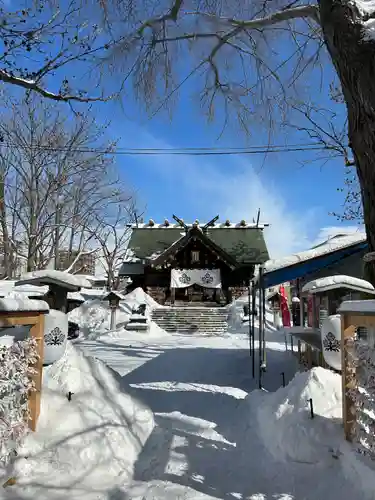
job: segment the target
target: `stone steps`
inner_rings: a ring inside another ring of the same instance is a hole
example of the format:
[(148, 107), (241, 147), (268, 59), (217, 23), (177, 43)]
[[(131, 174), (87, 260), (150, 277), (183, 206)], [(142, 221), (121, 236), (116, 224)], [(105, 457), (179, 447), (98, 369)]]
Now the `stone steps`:
[(189, 307), (163, 307), (154, 309), (152, 313), (152, 320), (165, 330), (171, 333), (176, 332), (186, 334), (207, 334), (218, 335), (226, 333), (228, 329), (228, 313), (227, 309), (217, 307), (213, 308), (188, 306)]

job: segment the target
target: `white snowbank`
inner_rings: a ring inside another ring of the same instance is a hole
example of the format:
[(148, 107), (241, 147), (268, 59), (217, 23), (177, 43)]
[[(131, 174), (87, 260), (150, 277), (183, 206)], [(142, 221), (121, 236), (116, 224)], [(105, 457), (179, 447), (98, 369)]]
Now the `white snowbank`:
[[(69, 320), (76, 322), (79, 326), (84, 336), (88, 337), (93, 336), (97, 336), (108, 331), (110, 327), (110, 318), (111, 312), (108, 301), (97, 299), (96, 300), (86, 301), (77, 308), (68, 313)], [(125, 296), (119, 303), (119, 307), (116, 313), (116, 321), (117, 329), (123, 328), (128, 322), (133, 309), (142, 304), (146, 304), (145, 316), (150, 319), (152, 309), (156, 307), (160, 307), (160, 305), (139, 287)], [(150, 327), (156, 335), (158, 327), (153, 323)], [(166, 332), (159, 328), (161, 334)]]
[[(229, 307), (229, 319), (228, 323), (231, 328), (240, 331), (244, 329), (248, 330), (248, 317), (244, 317), (244, 311), (243, 307), (249, 305), (248, 293), (245, 293), (231, 303)], [(266, 301), (266, 312), (265, 316), (266, 320), (266, 325), (267, 329), (272, 330), (276, 330), (274, 323), (274, 316), (271, 310), (271, 305)], [(256, 300), (256, 309), (259, 313), (259, 296), (257, 293)], [(258, 325), (258, 315), (255, 318), (255, 325), (257, 329)]]
[[(110, 498), (110, 492), (131, 479), (135, 462), (154, 425), (152, 411), (122, 391), (111, 370), (99, 360), (84, 356), (69, 343), (63, 358), (44, 370), (44, 381), (41, 411), (37, 431), (27, 437), (18, 457), (8, 475), (17, 479), (16, 485), (9, 487), (8, 491), (14, 498), (46, 500), (65, 499), (103, 500)], [(73, 393), (70, 403), (66, 396), (69, 391)]]
[[(110, 321), (111, 311), (108, 302), (97, 299), (86, 301), (79, 306), (68, 313), (69, 320), (78, 324), (84, 336), (96, 335), (108, 331), (110, 327)], [(122, 327), (128, 322), (130, 315), (129, 308), (120, 301), (119, 307), (116, 312), (116, 323), (118, 328)]]
[(372, 284), (365, 280), (345, 275), (333, 275), (335, 276), (330, 276), (313, 280), (305, 284), (302, 289), (302, 292), (317, 293), (337, 288), (343, 287), (374, 294), (375, 293), (375, 289)]
[(126, 295), (125, 298), (126, 302), (130, 305), (132, 305), (137, 306), (141, 304), (146, 304), (149, 310), (154, 308), (161, 307), (151, 296), (144, 292), (142, 288), (136, 288), (136, 289)]
[[(306, 463), (315, 463), (326, 460), (328, 455), (338, 448), (343, 439), (343, 431), (341, 423), (342, 411), (341, 376), (329, 370), (318, 367), (306, 372), (296, 374), (292, 381), (285, 388), (281, 388), (274, 393), (266, 394), (258, 410), (258, 422), (261, 436), (270, 453), (279, 461), (292, 461)], [(311, 419), (309, 401), (312, 397), (315, 418)], [(253, 403), (251, 394), (248, 399)]]

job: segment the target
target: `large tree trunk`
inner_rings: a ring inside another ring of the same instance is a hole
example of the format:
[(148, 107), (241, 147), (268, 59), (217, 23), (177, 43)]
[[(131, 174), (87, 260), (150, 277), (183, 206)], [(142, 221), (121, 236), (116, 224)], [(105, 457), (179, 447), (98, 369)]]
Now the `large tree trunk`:
[[(349, 143), (353, 152), (361, 189), (367, 238), (370, 252), (375, 251), (375, 38), (373, 41), (365, 39), (361, 24), (363, 20), (360, 13), (356, 7), (345, 0), (320, 0), (320, 7), (321, 20), (325, 41), (340, 80), (348, 112), (348, 127)], [(365, 276), (375, 286), (375, 262), (365, 266)]]

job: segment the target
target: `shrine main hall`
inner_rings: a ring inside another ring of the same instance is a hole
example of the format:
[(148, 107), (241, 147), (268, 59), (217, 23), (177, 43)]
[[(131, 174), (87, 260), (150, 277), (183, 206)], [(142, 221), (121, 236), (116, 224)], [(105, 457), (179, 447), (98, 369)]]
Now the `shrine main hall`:
[(263, 231), (266, 225), (242, 220), (236, 224), (228, 220), (221, 223), (218, 216), (203, 225), (197, 220), (189, 225), (174, 214), (173, 221), (165, 220), (161, 223), (156, 223), (151, 219), (146, 223), (139, 223), (132, 225), (127, 257), (120, 269), (120, 278), (131, 278), (129, 290), (141, 287), (161, 305), (171, 305), (180, 303), (193, 305), (202, 304), (212, 305), (227, 303), (242, 294), (254, 275), (255, 266), (263, 264), (269, 257)]

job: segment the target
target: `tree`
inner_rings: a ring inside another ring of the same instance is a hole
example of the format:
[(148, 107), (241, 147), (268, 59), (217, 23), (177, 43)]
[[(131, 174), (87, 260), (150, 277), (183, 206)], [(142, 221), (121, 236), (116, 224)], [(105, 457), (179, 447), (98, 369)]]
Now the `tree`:
[(0, 152), (0, 172), (3, 189), (3, 201), (0, 207), (0, 219), (4, 256), (4, 276), (13, 277), (17, 268), (17, 259), (24, 259), (26, 270), (43, 269), (53, 261), (56, 268), (60, 267), (59, 257), (61, 249), (66, 252), (65, 265), (71, 264), (78, 254), (94, 243), (95, 229), (101, 227), (105, 217), (110, 215), (117, 205), (130, 199), (118, 177), (110, 154), (113, 150), (115, 143), (103, 143), (103, 130), (88, 113), (77, 117), (64, 116), (49, 103), (34, 98), (15, 106), (0, 126), (3, 142)]
[(104, 269), (107, 280), (107, 285), (109, 290), (117, 290), (119, 285), (118, 274), (120, 265), (124, 262), (127, 251), (131, 230), (131, 224), (135, 222), (136, 218), (136, 207), (133, 198), (127, 203), (119, 204), (116, 210), (114, 210), (112, 215), (97, 219), (97, 227), (94, 231), (94, 236), (99, 248), (97, 254), (100, 263)]
[[(372, 36), (372, 23), (375, 13), (372, 3), (341, 0), (320, 0), (318, 4), (299, 1), (235, 0), (225, 2), (221, 0), (168, 0), (161, 2), (140, 0), (91, 2), (74, 0), (57, 8), (53, 1), (43, 4), (36, 0), (28, 10), (12, 13), (3, 6), (4, 20), (0, 32), (6, 46), (2, 58), (1, 80), (52, 99), (71, 102), (106, 98), (104, 75), (113, 73), (119, 77), (115, 93), (126, 90), (131, 80), (137, 94), (147, 106), (157, 101), (156, 111), (166, 105), (186, 80), (193, 77), (202, 85), (201, 100), (212, 117), (215, 109), (214, 103), (221, 98), (219, 110), (234, 106), (238, 109), (238, 120), (247, 129), (251, 120), (258, 113), (269, 126), (286, 110), (291, 92), (301, 92), (312, 71), (320, 71), (328, 54), (335, 69), (346, 105), (348, 124), (348, 143), (352, 151), (360, 185), (369, 250), (375, 251), (375, 172), (372, 164), (375, 150), (375, 98), (373, 73), (375, 40)], [(93, 81), (103, 89), (99, 96), (88, 96), (87, 88), (96, 88)], [(73, 68), (80, 76), (90, 74), (81, 80), (69, 78)], [(180, 71), (186, 71), (183, 80), (178, 82)], [(370, 278), (375, 284), (375, 268)]]
[[(297, 112), (297, 115), (302, 115), (304, 124), (303, 125), (286, 122), (285, 126), (303, 133), (310, 139), (322, 146), (322, 151), (318, 153), (313, 161), (324, 167), (332, 158), (338, 158), (342, 160), (344, 171), (344, 185), (336, 190), (344, 194), (343, 207), (341, 212), (330, 212), (340, 221), (354, 221), (363, 225), (363, 211), (361, 191), (353, 160), (351, 159), (350, 150), (347, 143), (347, 121), (342, 122), (337, 116), (333, 109), (327, 109), (317, 106), (313, 106), (305, 103), (297, 102), (292, 105), (293, 109)], [(332, 100), (338, 102), (342, 102), (342, 97), (337, 89), (333, 89), (332, 94)]]
[(350, 164), (346, 166), (344, 183), (344, 187), (337, 189), (344, 194), (343, 212), (339, 213), (333, 212), (332, 215), (336, 216), (339, 221), (354, 221), (360, 224), (363, 224), (363, 211), (361, 191), (357, 175), (354, 166)]

